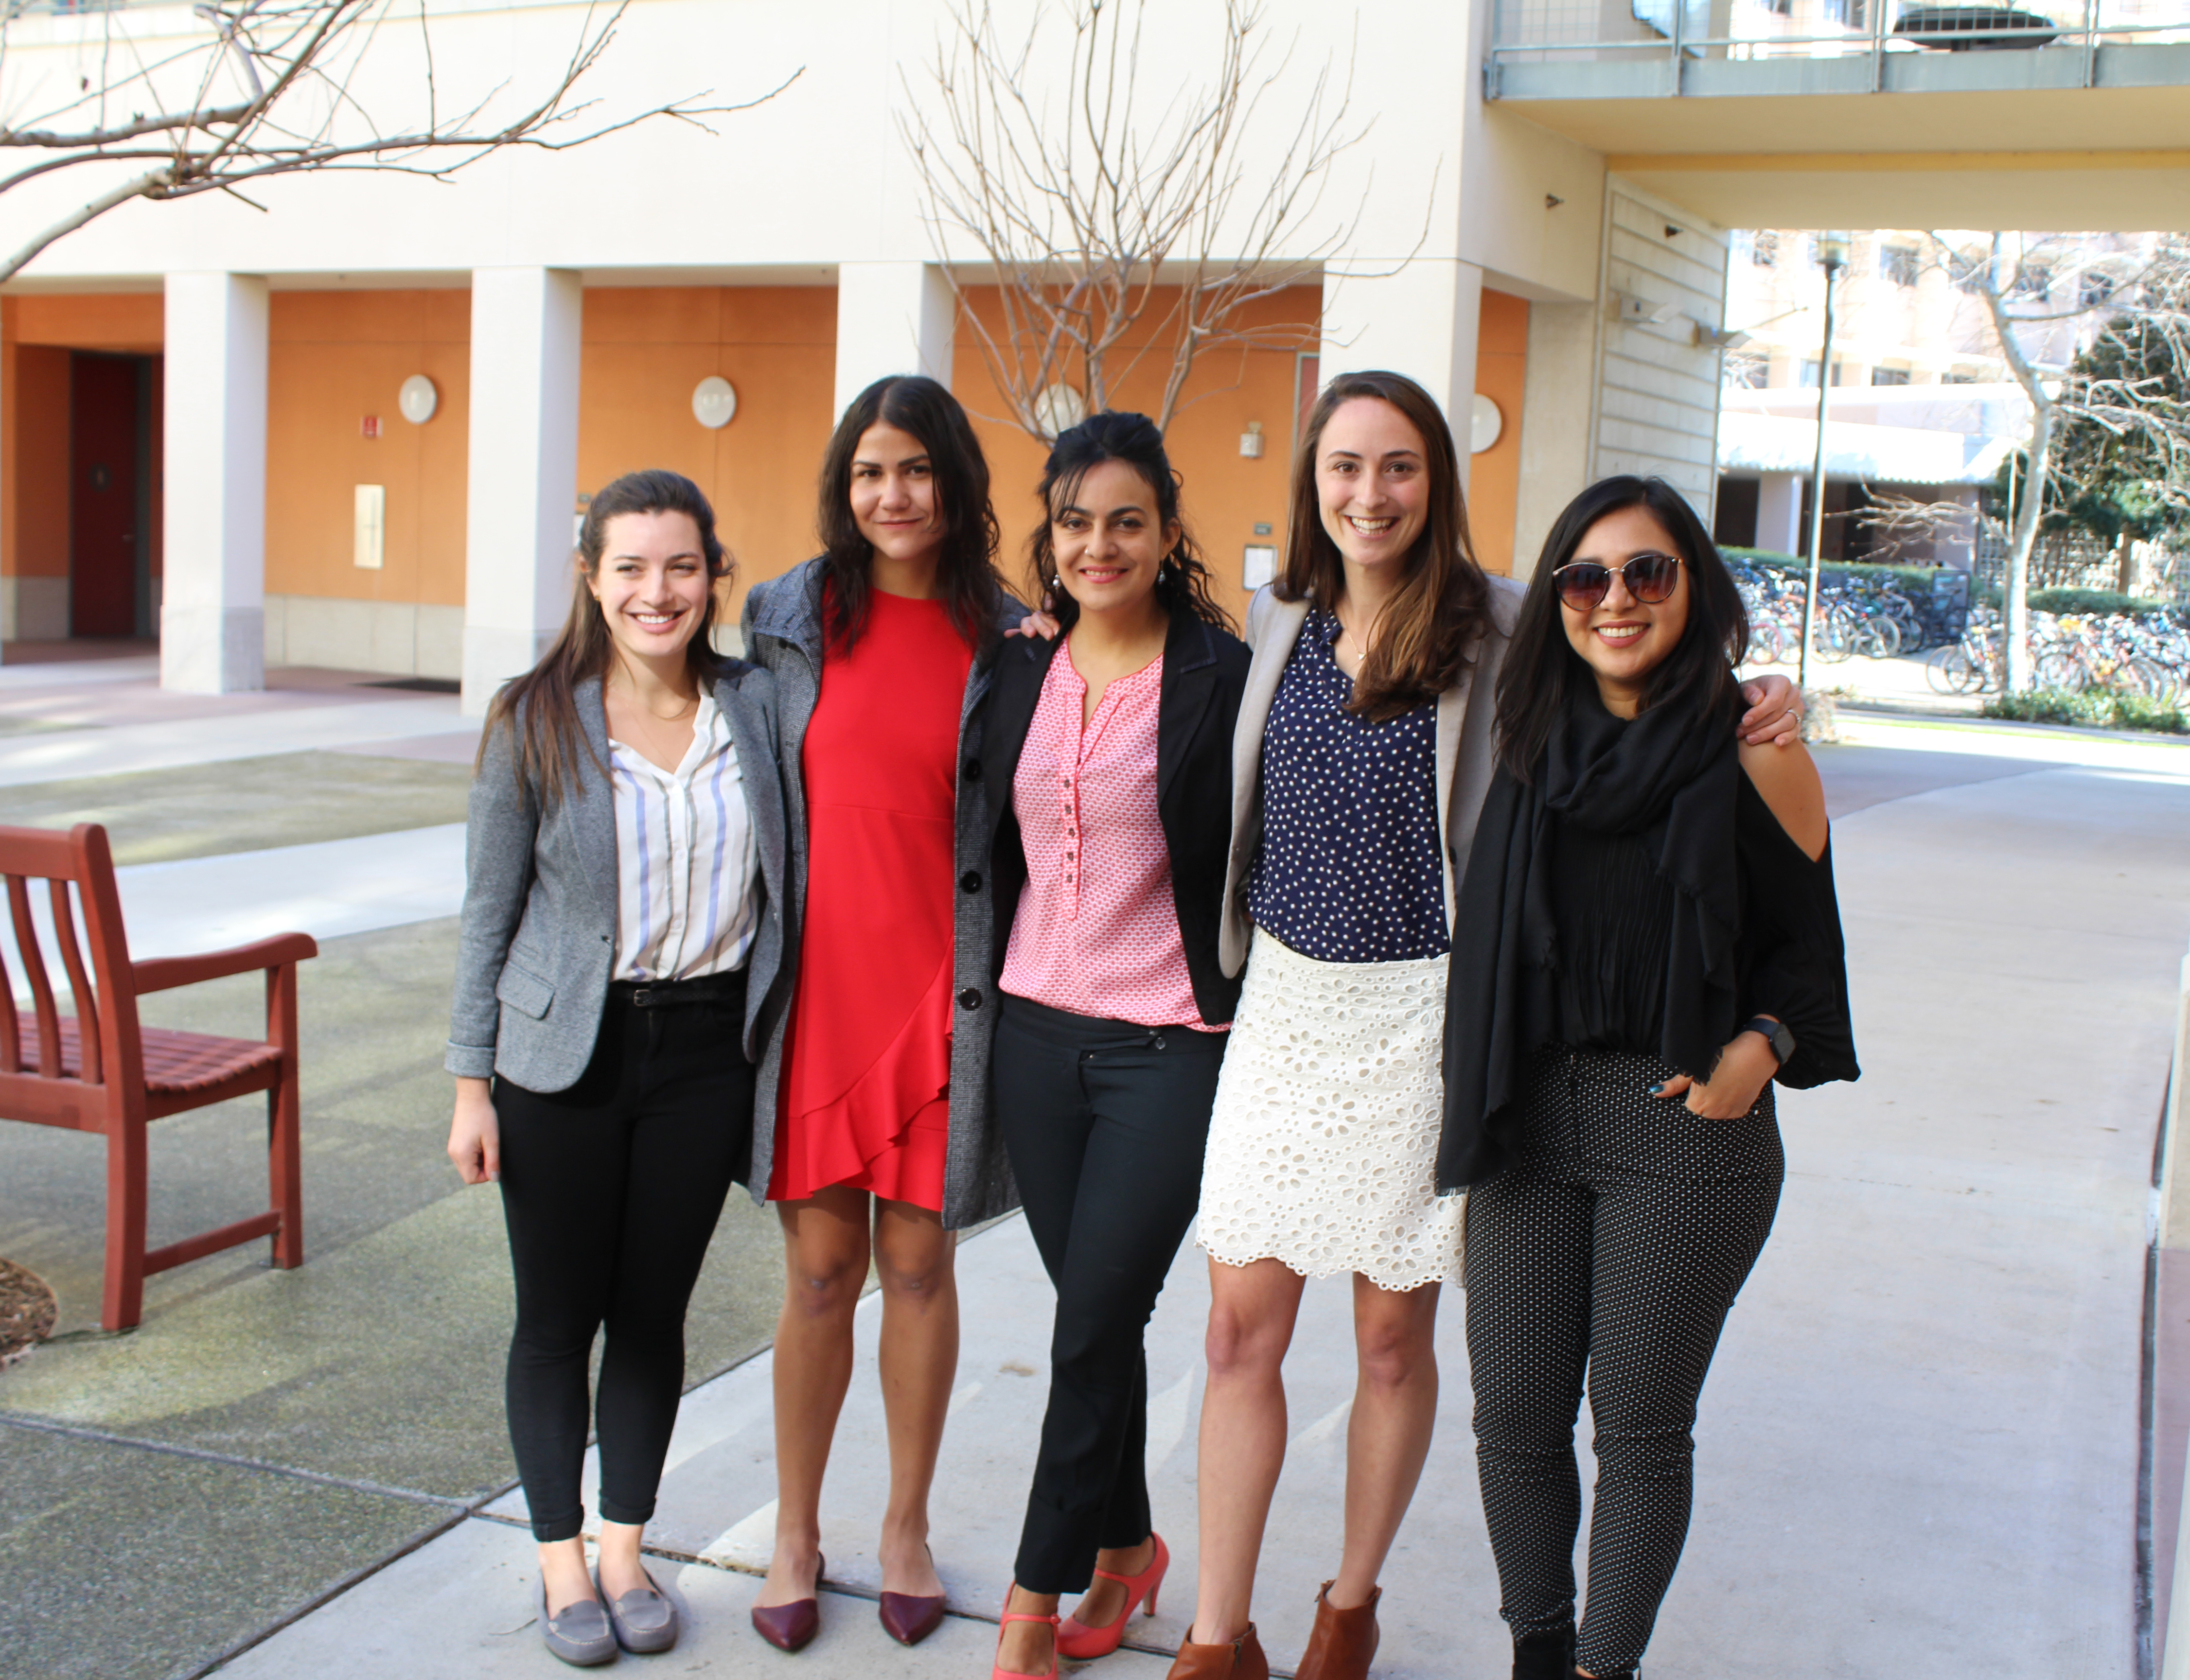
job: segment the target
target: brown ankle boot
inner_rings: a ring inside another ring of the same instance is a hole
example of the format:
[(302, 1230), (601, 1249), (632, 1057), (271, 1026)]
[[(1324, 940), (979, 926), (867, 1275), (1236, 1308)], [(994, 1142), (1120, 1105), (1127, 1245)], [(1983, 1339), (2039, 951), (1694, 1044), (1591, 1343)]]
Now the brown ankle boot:
[(1208, 1644), (1183, 1642), (1166, 1680), (1269, 1680), (1270, 1672), (1267, 1658), (1259, 1643), (1255, 1626), (1251, 1623), (1240, 1637), (1228, 1643)]
[(1375, 1610), (1381, 1596), (1381, 1587), (1373, 1589), (1370, 1600), (1349, 1609), (1334, 1607), (1328, 1602), (1328, 1590), (1334, 1582), (1326, 1581), (1319, 1594), (1314, 1626), (1296, 1672), (1296, 1680), (1365, 1680), (1381, 1637)]

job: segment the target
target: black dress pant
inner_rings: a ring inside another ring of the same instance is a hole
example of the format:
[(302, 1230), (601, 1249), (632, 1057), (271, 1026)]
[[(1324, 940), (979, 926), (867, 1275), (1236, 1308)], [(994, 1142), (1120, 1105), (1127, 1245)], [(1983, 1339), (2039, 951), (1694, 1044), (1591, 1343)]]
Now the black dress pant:
[(1580, 1493), (1572, 1436), (1586, 1374), (1598, 1464), (1576, 1665), (1600, 1675), (1637, 1666), (1684, 1546), (1692, 1501), (1694, 1423), (1699, 1394), (1728, 1313), (1770, 1232), (1784, 1173), (1770, 1085), (1746, 1117), (1709, 1121), (1648, 1091), (1673, 1071), (1651, 1057), (1552, 1047), (1535, 1060), (1518, 1157), (1496, 1177), (1471, 1190), (1467, 1210), (1466, 1303), (1481, 1489), (1506, 1618), (1516, 1638), (1574, 1625)]
[(992, 1051), (993, 1110), (1001, 1125), (1030, 1229), (1058, 1295), (1052, 1336), (1051, 1387), (1015, 1569), (1017, 1584), (1036, 1593), (1075, 1593), (1090, 1586), (1098, 1551), (1138, 1546), (1152, 1531), (1146, 1477), (1146, 1326), (1172, 1263), (1197, 1209), (1206, 1135), (1227, 1034), (1179, 1027), (1153, 1029), (1068, 1013), (1006, 995)]
[[(497, 1078), (493, 1089), (501, 1134), (501, 1187), (515, 1281), (516, 1320), (507, 1369), (506, 1404), (513, 1446), (537, 1540), (550, 1542), (578, 1536), (583, 1519), (580, 1483), (587, 1438), (589, 1359), (597, 1333), (606, 1326), (597, 1401), (603, 1518), (632, 1524), (650, 1519), (684, 1384), (685, 1309), (730, 1185), (750, 1162), (754, 1072), (741, 1048), (742, 973), (676, 987), (652, 987), (643, 1007), (627, 986), (611, 987), (590, 1065), (571, 1089), (542, 1095)], [(686, 987), (712, 993), (701, 1001), (669, 1001)]]

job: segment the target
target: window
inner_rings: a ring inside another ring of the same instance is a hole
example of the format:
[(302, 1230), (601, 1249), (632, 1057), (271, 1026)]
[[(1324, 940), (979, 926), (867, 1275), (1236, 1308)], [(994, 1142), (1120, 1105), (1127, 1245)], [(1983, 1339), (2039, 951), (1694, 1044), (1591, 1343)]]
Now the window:
[(1874, 365), (1870, 371), (1870, 384), (1874, 387), (1894, 387), (1909, 385), (1911, 382), (1911, 373), (1909, 369)]
[(2097, 308), (2110, 301), (2115, 291), (2118, 283), (2113, 276), (2099, 271), (2085, 271), (2080, 277), (2079, 290), (2079, 303), (2082, 308)]
[(1856, 31), (1865, 30), (1865, 0), (1823, 0), (1822, 14), (1825, 22)]
[(1775, 268), (1778, 264), (1779, 251), (1779, 235), (1775, 231), (1756, 231), (1750, 235), (1749, 255), (1753, 265), (1762, 268)]
[(1981, 294), (1986, 291), (1989, 276), (1989, 257), (1986, 252), (1957, 252), (1950, 261), (1949, 267), (1955, 288), (1966, 293)]
[(1979, 374), (1966, 370), (1952, 370), (1942, 374), (1940, 383), (1949, 385), (1969, 385), (1981, 382)]
[[(1799, 384), (1801, 388), (1816, 388), (1818, 383), (1818, 362), (1813, 359), (1801, 363), (1799, 372)], [(1831, 382), (1835, 387), (1847, 384), (1847, 364), (1836, 359), (1833, 365)]]
[(1916, 247), (1894, 245), (1883, 245), (1878, 248), (1879, 276), (1900, 287), (1913, 287), (1917, 285), (1920, 270), (1920, 254)]
[(2051, 288), (2052, 274), (2050, 264), (2025, 261), (2018, 266), (2008, 291), (2010, 297), (2042, 300), (2048, 296)]

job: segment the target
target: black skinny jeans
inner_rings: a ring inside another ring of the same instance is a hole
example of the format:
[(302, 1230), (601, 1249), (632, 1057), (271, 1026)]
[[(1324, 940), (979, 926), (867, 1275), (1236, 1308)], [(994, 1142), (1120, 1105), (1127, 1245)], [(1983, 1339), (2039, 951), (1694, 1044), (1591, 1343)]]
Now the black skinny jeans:
[(578, 1536), (582, 1524), (581, 1478), (587, 1438), (589, 1357), (597, 1332), (606, 1327), (597, 1401), (603, 1518), (627, 1524), (650, 1520), (684, 1385), (685, 1310), (730, 1185), (749, 1162), (754, 1073), (740, 1047), (743, 974), (717, 978), (725, 994), (714, 1000), (636, 1005), (627, 987), (611, 987), (592, 1061), (575, 1086), (543, 1095), (497, 1078), (493, 1092), (501, 1133), (501, 1187), (516, 1288), (516, 1323), (507, 1365), (506, 1405), (511, 1439), (536, 1540), (551, 1542)]
[(1006, 995), (992, 1050), (993, 1097), (1033, 1237), (1057, 1292), (1049, 1395), (1015, 1569), (1015, 1581), (1030, 1592), (1069, 1594), (1088, 1588), (1098, 1550), (1138, 1546), (1152, 1530), (1146, 1475), (1146, 1325), (1197, 1206), (1208, 1127), (1227, 1034), (1179, 1027), (1153, 1029), (1070, 1014)]
[(1468, 1195), (1465, 1267), (1467, 1319), (1482, 1496), (1507, 1622), (1516, 1638), (1573, 1625), (1576, 1604), (1573, 1558), (1581, 1507), (1573, 1435), (1586, 1373), (1599, 1463), (1576, 1665), (1597, 1674), (1616, 1674), (1638, 1666), (1684, 1546), (1693, 1496), (1694, 1427), (1699, 1394), (1727, 1315), (1770, 1232), (1785, 1169), (1770, 1085), (1744, 1118), (1710, 1121), (1647, 1092), (1673, 1071), (1651, 1057), (1551, 1048), (1540, 1052), (1532, 1069), (1522, 1140), (1514, 1161)]

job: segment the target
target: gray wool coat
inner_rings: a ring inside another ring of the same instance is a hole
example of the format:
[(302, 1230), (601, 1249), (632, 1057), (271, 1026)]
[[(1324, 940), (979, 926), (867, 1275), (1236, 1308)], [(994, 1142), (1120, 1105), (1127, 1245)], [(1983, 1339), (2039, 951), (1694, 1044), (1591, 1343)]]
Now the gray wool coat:
[[(600, 681), (587, 679), (574, 695), (591, 755), (581, 755), (574, 787), (543, 812), (535, 790), (517, 782), (511, 730), (498, 728), (489, 738), (468, 805), (467, 871), (451, 1031), (444, 1065), (458, 1077), (501, 1076), (525, 1089), (549, 1094), (570, 1088), (591, 1061), (614, 962), (617, 930), (617, 848), (613, 789), (604, 772), (610, 752)], [(785, 817), (778, 775), (775, 682), (765, 670), (733, 660), (713, 692), (729, 727), (755, 839), (763, 898), (749, 957), (743, 1042), (723, 1049), (755, 1060), (768, 996), (784, 965), (787, 874)]]
[[(942, 1220), (947, 1229), (962, 1229), (1013, 1210), (1019, 1198), (989, 1100), (990, 1048), (997, 1015), (991, 895), (984, 855), (988, 808), (979, 763), (983, 705), (993, 674), (994, 653), (976, 660), (969, 673), (961, 709), (956, 812), (953, 991), (955, 1000)], [(818, 699), (823, 648), (823, 563), (817, 557), (751, 588), (740, 619), (747, 656), (774, 675), (777, 684), (780, 766), (788, 833), (789, 889), (784, 983), (774, 987), (762, 1027), (750, 1186), (756, 1202), (763, 1201), (772, 1168), (786, 1027), (797, 981), (797, 936), (804, 903), (808, 849), (803, 767), (803, 741)], [(1007, 596), (999, 604), (999, 628), (1015, 626), (1027, 609)], [(875, 891), (893, 891), (893, 883), (877, 882)]]

